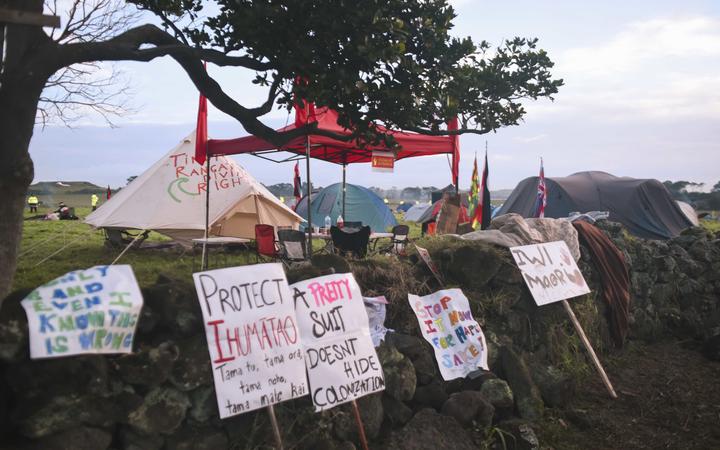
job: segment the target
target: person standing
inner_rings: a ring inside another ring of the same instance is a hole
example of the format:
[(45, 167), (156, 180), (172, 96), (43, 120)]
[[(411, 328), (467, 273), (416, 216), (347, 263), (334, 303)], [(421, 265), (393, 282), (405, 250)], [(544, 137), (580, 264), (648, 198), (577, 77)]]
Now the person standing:
[(38, 197), (34, 195), (30, 195), (27, 200), (30, 212), (32, 213), (33, 212), (37, 213), (37, 207), (39, 203)]
[(91, 200), (92, 211), (95, 211), (97, 208), (97, 204), (99, 199), (97, 195), (92, 193)]

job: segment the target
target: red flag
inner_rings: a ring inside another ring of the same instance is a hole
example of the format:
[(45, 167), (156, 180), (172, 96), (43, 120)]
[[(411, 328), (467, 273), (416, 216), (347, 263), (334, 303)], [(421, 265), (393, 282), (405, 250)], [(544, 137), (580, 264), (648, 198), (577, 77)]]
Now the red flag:
[(488, 159), (486, 150), (485, 159), (485, 164), (482, 177), (481, 186), (480, 204), (481, 214), (481, 229), (484, 230), (490, 226), (492, 215), (490, 192), (488, 184), (489, 172)]
[(294, 196), (296, 200), (296, 205), (298, 204), (301, 198), (301, 182), (299, 168), (299, 164), (297, 161), (294, 168)]
[(106, 199), (109, 200), (111, 198), (112, 194), (112, 192), (110, 187), (108, 184), (106, 195)]
[(199, 103), (197, 119), (196, 134), (195, 160), (200, 164), (204, 164), (206, 160), (208, 135), (207, 126), (207, 99), (201, 92), (199, 99)]
[[(452, 135), (451, 140), (453, 149), (452, 162), (452, 166), (451, 170), (452, 174), (452, 182), (457, 190), (459, 191), (459, 161), (460, 157), (459, 148), (459, 135)], [(458, 130), (458, 120), (456, 116), (448, 122), (448, 131)]]

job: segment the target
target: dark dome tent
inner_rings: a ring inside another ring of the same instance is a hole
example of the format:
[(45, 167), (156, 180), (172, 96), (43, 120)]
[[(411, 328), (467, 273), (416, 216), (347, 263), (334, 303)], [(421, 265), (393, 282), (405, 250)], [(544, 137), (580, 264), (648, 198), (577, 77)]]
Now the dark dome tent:
[[(619, 177), (603, 172), (594, 171), (576, 173), (566, 177), (546, 178), (547, 193), (547, 204), (545, 210), (545, 217), (554, 218), (568, 217), (571, 212), (609, 211), (609, 220), (621, 223), (635, 236), (650, 239), (668, 239), (679, 235), (681, 231), (693, 225), (674, 200), (663, 184), (657, 180)], [(537, 193), (538, 177), (529, 177), (519, 183), (497, 214), (517, 213), (527, 218), (533, 215)]]

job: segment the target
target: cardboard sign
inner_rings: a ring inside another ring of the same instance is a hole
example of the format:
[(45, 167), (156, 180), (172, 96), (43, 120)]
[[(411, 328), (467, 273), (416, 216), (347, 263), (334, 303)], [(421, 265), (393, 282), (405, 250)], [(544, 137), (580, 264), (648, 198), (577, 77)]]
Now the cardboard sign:
[(395, 156), (393, 152), (377, 151), (373, 151), (372, 155), (371, 164), (372, 170), (378, 172), (393, 172), (394, 166)]
[(590, 291), (565, 241), (557, 241), (545, 243), (514, 247), (510, 248), (511, 253), (537, 305), (540, 306), (589, 293)]
[(460, 196), (457, 194), (444, 193), (443, 198), (443, 202), (437, 217), (436, 234), (440, 235), (447, 234), (452, 234), (456, 233), (461, 209)]
[(436, 266), (432, 260), (428, 250), (415, 244), (414, 245), (417, 250), (420, 257), (427, 266), (431, 271), (435, 277), (438, 282), (442, 285), (444, 284), (440, 273)]
[(32, 359), (96, 353), (131, 353), (136, 326), (144, 300), (130, 265), (111, 266), (96, 266), (89, 269), (70, 272), (34, 290), (21, 302), (28, 318), (30, 336), (30, 354)]
[(278, 262), (220, 269), (192, 274), (203, 314), (220, 417), (225, 418), (306, 395), (308, 391), (299, 333), (291, 296), (282, 266)]
[(360, 289), (351, 273), (343, 273), (324, 276), (302, 281), (291, 285), (303, 346), (313, 402), (317, 411), (325, 410), (371, 393), (383, 390), (385, 385), (382, 370), (370, 336), (368, 321)]
[(411, 294), (407, 294), (411, 308), (415, 311), (421, 331), (425, 339), (432, 345), (442, 376), (446, 380), (464, 377), (480, 368), (488, 369), (487, 361), (488, 351), (484, 335), (479, 325), (472, 316), (468, 300), (460, 289), (454, 288), (439, 291), (423, 297)]

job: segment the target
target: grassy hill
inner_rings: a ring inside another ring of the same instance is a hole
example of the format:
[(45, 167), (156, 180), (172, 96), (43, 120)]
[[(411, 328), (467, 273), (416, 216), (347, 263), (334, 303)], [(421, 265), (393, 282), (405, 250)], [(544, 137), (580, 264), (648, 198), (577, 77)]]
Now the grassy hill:
[(57, 206), (59, 202), (63, 202), (72, 207), (90, 206), (90, 198), (92, 194), (97, 194), (100, 199), (100, 204), (105, 200), (107, 188), (96, 185), (86, 181), (44, 181), (30, 185), (28, 191), (28, 195), (35, 195), (39, 197), (41, 213), (47, 212), (46, 209), (52, 210)]

